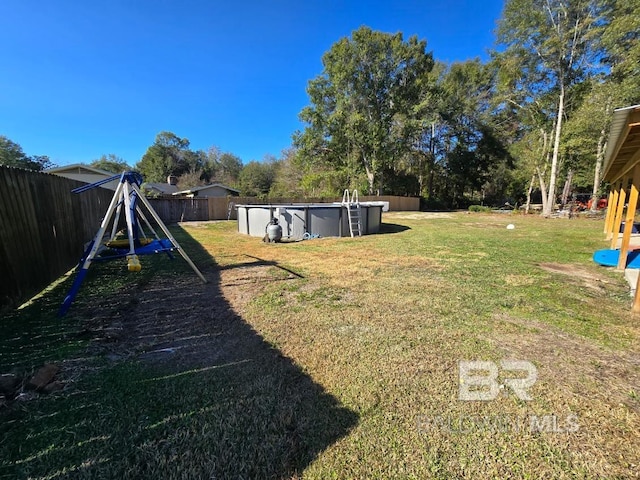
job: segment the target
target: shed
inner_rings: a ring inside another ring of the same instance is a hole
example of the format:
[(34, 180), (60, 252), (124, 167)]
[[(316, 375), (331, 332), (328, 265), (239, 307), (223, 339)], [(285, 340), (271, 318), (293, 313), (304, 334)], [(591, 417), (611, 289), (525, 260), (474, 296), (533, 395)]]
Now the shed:
[[(611, 127), (605, 155), (603, 180), (610, 184), (608, 203), (609, 207), (607, 211), (604, 230), (607, 240), (611, 240), (611, 249), (615, 249), (620, 242), (617, 269), (622, 270), (626, 267), (634, 221), (638, 204), (638, 199), (640, 187), (640, 104), (614, 110)], [(636, 280), (635, 296), (633, 306), (634, 312), (640, 312), (640, 286)], [(624, 219), (624, 227), (621, 240), (619, 234)]]

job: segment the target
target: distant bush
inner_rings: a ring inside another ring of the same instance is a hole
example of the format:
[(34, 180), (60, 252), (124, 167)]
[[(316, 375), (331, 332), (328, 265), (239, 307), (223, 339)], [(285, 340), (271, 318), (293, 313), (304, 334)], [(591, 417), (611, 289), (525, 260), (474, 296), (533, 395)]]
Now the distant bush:
[(487, 213), (491, 212), (491, 208), (487, 206), (477, 205), (472, 205), (467, 209), (471, 212), (480, 212)]
[(447, 211), (452, 208), (443, 201), (436, 199), (426, 199), (423, 197), (421, 197), (420, 202), (420, 211)]

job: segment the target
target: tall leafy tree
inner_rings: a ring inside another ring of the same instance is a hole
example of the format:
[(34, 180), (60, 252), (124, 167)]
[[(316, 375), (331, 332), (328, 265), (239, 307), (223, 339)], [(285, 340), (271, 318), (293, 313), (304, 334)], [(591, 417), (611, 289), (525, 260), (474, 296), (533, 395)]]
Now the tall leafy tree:
[(0, 165), (3, 165), (31, 170), (40, 171), (52, 167), (53, 165), (48, 156), (39, 155), (35, 156), (29, 156), (24, 153), (22, 147), (5, 136), (0, 135)]
[(574, 137), (581, 145), (588, 144), (590, 139), (598, 138), (595, 148), (595, 165), (593, 177), (592, 204), (593, 211), (597, 208), (603, 163), (612, 110), (617, 107), (640, 104), (640, 0), (602, 0), (602, 15), (604, 20), (600, 26), (597, 37), (602, 57), (602, 63), (607, 67), (594, 83), (579, 111), (573, 129)]
[(162, 131), (156, 136), (154, 144), (149, 147), (142, 158), (136, 166), (137, 170), (144, 176), (147, 182), (164, 182), (169, 175), (181, 176), (186, 173), (193, 172), (202, 171), (206, 162), (206, 153), (199, 151), (195, 152), (189, 149), (190, 143), (188, 139), (180, 137), (171, 132)]
[(411, 193), (416, 196), (425, 195), (430, 201), (434, 197), (434, 183), (437, 168), (436, 161), (436, 143), (443, 126), (442, 116), (443, 106), (446, 102), (445, 98), (439, 84), (449, 66), (442, 62), (435, 62), (428, 76), (418, 103), (413, 108), (416, 120), (413, 125), (411, 142), (412, 146), (408, 154), (404, 159), (406, 171), (414, 175), (417, 183), (417, 192)]
[(120, 157), (114, 154), (110, 154), (104, 155), (90, 163), (90, 166), (110, 172), (115, 173), (122, 173), (123, 171), (127, 171), (132, 170), (132, 167), (128, 165), (126, 161)]
[(296, 149), (289, 148), (282, 151), (280, 158), (275, 164), (275, 171), (274, 180), (271, 186), (269, 194), (270, 197), (303, 197), (305, 193), (302, 188), (302, 180), (305, 173), (298, 166)]
[(215, 179), (219, 182), (231, 186), (236, 186), (239, 180), (240, 174), (243, 168), (243, 163), (239, 156), (226, 152), (220, 155), (218, 162), (218, 168)]
[(252, 161), (245, 165), (239, 175), (239, 184), (242, 195), (263, 197), (268, 194), (275, 179), (276, 165), (272, 157), (267, 157), (262, 162)]
[(605, 19), (605, 25), (599, 37), (602, 46), (605, 52), (603, 61), (610, 69), (609, 79), (615, 87), (612, 93), (614, 106), (621, 107), (640, 103), (640, 0), (602, 0), (605, 5), (604, 13)]
[(572, 160), (568, 166), (577, 173), (576, 180), (585, 187), (592, 186), (592, 209), (597, 209), (603, 163), (609, 129), (615, 94), (612, 82), (601, 77), (589, 82), (585, 82), (587, 90), (583, 99), (571, 117), (568, 119), (563, 137), (563, 146), (566, 156)]
[(596, 210), (600, 191), (601, 176), (608, 131), (610, 127), (611, 115), (614, 108), (640, 103), (640, 0), (601, 0), (599, 12), (601, 18), (598, 22), (595, 43), (602, 67), (598, 74), (584, 83), (586, 93), (583, 100), (568, 122), (564, 148), (579, 165), (577, 178), (579, 183), (591, 166), (592, 198), (592, 209)]
[(508, 82), (514, 95), (510, 100), (522, 108), (543, 98), (554, 99), (554, 108), (546, 123), (552, 121), (551, 155), (547, 197), (542, 215), (550, 215), (555, 202), (563, 123), (566, 116), (572, 88), (593, 73), (592, 67), (596, 59), (594, 48), (598, 22), (601, 18), (599, 9), (600, 3), (594, 0), (508, 0), (498, 27), (498, 42), (504, 49), (501, 59)]
[(323, 57), (323, 72), (310, 82), (307, 90), (312, 104), (301, 111), (300, 118), (308, 124), (304, 132), (294, 135), (294, 142), (303, 157), (312, 162), (331, 164), (335, 168), (345, 170), (354, 178), (362, 168), (366, 173), (369, 193), (381, 192), (384, 188), (382, 173), (411, 148), (411, 130), (417, 123), (414, 107), (418, 104), (427, 82), (427, 75), (433, 65), (432, 55), (426, 52), (426, 42), (413, 37), (405, 41), (401, 32), (393, 35), (362, 27), (352, 33), (351, 38), (342, 38)]
[(202, 174), (202, 179), (208, 182), (217, 178), (220, 168), (220, 162), (219, 160), (222, 153), (220, 149), (216, 146), (212, 145), (204, 154), (205, 159)]
[[(439, 113), (441, 125), (436, 138), (436, 152), (441, 158), (443, 170), (448, 186), (445, 195), (453, 206), (459, 206), (467, 190), (480, 191), (490, 179), (490, 175), (501, 171), (496, 165), (509, 163), (510, 159), (499, 130), (493, 120), (500, 117), (493, 109), (494, 85), (494, 71), (491, 66), (482, 64), (479, 60), (472, 60), (451, 65), (443, 74), (439, 82)], [(500, 188), (496, 195), (503, 193), (504, 188)]]

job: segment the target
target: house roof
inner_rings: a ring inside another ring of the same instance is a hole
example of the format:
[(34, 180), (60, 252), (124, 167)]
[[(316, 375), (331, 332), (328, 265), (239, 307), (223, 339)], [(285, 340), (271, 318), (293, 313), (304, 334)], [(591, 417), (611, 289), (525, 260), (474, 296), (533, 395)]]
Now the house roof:
[(215, 183), (207, 185), (192, 188), (180, 191), (176, 191), (173, 195), (186, 195), (190, 194), (206, 189), (213, 187), (219, 187), (235, 193), (240, 193), (240, 190), (235, 189), (219, 183)]
[(47, 169), (43, 172), (55, 174), (68, 173), (90, 173), (102, 175), (109, 177), (114, 176), (115, 173), (96, 168), (88, 165), (82, 164), (73, 164), (69, 165)]
[(614, 182), (622, 177), (630, 171), (634, 166), (640, 162), (640, 105), (637, 105), (618, 109), (614, 111), (605, 155), (603, 179), (610, 182)]
[(166, 183), (145, 183), (143, 186), (144, 189), (151, 190), (155, 190), (163, 194), (173, 194), (177, 192), (179, 188), (175, 185), (173, 185)]

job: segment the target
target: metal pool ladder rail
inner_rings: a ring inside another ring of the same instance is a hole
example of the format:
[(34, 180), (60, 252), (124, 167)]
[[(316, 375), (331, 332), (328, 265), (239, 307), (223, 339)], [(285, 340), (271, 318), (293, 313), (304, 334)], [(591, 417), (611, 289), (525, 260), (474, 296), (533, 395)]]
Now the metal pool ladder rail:
[(358, 197), (358, 192), (354, 189), (350, 195), (348, 189), (345, 189), (343, 195), (342, 204), (347, 207), (349, 226), (351, 237), (360, 236), (362, 235), (361, 228), (361, 208)]

